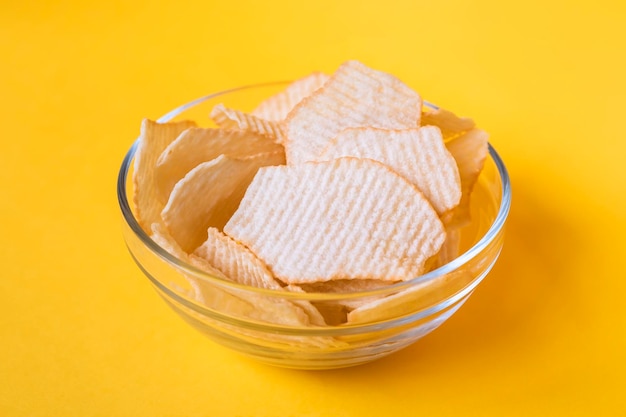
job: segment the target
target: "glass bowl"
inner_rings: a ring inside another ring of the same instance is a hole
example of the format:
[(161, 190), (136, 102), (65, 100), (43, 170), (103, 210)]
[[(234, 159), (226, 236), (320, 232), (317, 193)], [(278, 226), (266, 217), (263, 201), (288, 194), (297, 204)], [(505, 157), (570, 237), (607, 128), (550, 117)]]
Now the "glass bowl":
[[(132, 257), (165, 302), (186, 321), (215, 342), (263, 362), (283, 367), (305, 369), (327, 369), (358, 365), (386, 356), (415, 342), (438, 327), (460, 308), (491, 269), (497, 259), (503, 244), (504, 227), (511, 203), (510, 183), (505, 165), (493, 147), (489, 146), (489, 154), (471, 197), (471, 222), (459, 230), (460, 255), (450, 262), (426, 274), (404, 282), (373, 290), (344, 293), (301, 293), (263, 289), (241, 285), (208, 274), (178, 259), (157, 244), (140, 227), (131, 204), (133, 189), (132, 175), (133, 160), (137, 145), (136, 140), (123, 160), (119, 173), (117, 190), (122, 217), (124, 239)], [(208, 116), (213, 106), (221, 102), (229, 107), (249, 111), (263, 99), (284, 88), (285, 82), (235, 88), (203, 97), (172, 110), (157, 121), (162, 122), (190, 119), (205, 127), (212, 126)], [(327, 325), (296, 325), (280, 317), (280, 307), (286, 303), (316, 308), (328, 317), (338, 316), (337, 323), (327, 319)], [(357, 305), (373, 298), (392, 297), (395, 301), (376, 316), (359, 323), (341, 324), (341, 316), (346, 314), (346, 305)]]

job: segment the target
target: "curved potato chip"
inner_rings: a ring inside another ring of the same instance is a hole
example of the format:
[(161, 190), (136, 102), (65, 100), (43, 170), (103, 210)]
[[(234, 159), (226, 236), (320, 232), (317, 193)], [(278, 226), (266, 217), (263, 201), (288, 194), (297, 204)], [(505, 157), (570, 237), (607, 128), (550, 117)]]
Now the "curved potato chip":
[(219, 270), (228, 278), (238, 283), (251, 286), (276, 290), (282, 290), (282, 287), (276, 280), (263, 262), (244, 246), (240, 244), (213, 227), (209, 227), (207, 233), (207, 240), (193, 252), (194, 254), (206, 260), (213, 266)]
[(329, 79), (329, 75), (319, 72), (315, 72), (307, 76), (292, 82), (282, 91), (264, 100), (252, 111), (252, 115), (271, 121), (281, 121), (285, 119), (290, 111), (301, 101), (318, 89)]
[(209, 161), (223, 154), (229, 157), (238, 158), (255, 155), (261, 153), (284, 152), (284, 148), (265, 136), (249, 132), (239, 130), (204, 128), (190, 128), (181, 133), (178, 137), (165, 148), (157, 160), (155, 173), (159, 194), (161, 201), (167, 202), (174, 185), (191, 170), (201, 163)]
[(231, 129), (237, 129), (264, 135), (272, 139), (277, 143), (281, 143), (284, 141), (282, 129), (278, 122), (270, 121), (266, 120), (245, 112), (228, 108), (221, 104), (217, 104), (211, 112), (210, 116), (219, 127)]
[(176, 184), (161, 215), (166, 226), (181, 248), (187, 252), (191, 252), (206, 240), (208, 227), (214, 227), (221, 229), (238, 207), (239, 203), (245, 192), (248, 185), (260, 167), (284, 163), (284, 155), (271, 153), (243, 159), (234, 159), (222, 155), (215, 159), (198, 165)]
[(481, 172), (488, 153), (488, 135), (485, 131), (478, 129), (471, 129), (471, 130), (452, 140), (446, 143), (447, 148), (455, 159), (458, 167), (460, 176), (462, 193), (461, 201), (452, 213), (452, 217), (445, 222), (448, 227), (460, 227), (466, 224), (470, 221), (470, 197), (475, 184)]
[(333, 300), (328, 301), (312, 301), (311, 303), (314, 307), (320, 314), (325, 323), (329, 325), (335, 326), (347, 323), (347, 315), (350, 310), (344, 305)]
[[(151, 227), (152, 234), (151, 235), (152, 240), (172, 255), (184, 262), (190, 263), (199, 269), (204, 271), (216, 277), (227, 279), (220, 271), (210, 265), (205, 261), (190, 258), (187, 253), (183, 250), (169, 233), (162, 223), (153, 223)], [(193, 290), (193, 298), (201, 303), (206, 304), (206, 302), (202, 285), (199, 280), (188, 274), (182, 274)], [(227, 293), (222, 296), (226, 298), (233, 296)]]
[[(279, 284), (263, 262), (247, 248), (211, 226), (208, 230), (208, 238), (200, 247), (195, 250), (194, 254), (206, 260), (230, 279), (238, 283), (251, 286), (275, 290), (287, 290), (297, 292), (296, 288), (285, 289)], [(307, 300), (275, 300), (274, 302), (287, 303), (291, 302), (303, 310), (307, 317), (311, 324), (316, 325), (325, 325), (324, 319), (319, 312)]]
[(373, 159), (384, 164), (416, 186), (426, 197), (440, 215), (454, 208), (459, 202), (461, 198), (461, 186), (458, 169), (455, 160), (445, 146), (439, 128), (431, 126), (421, 128), (397, 130), (391, 130), (372, 128), (352, 128), (341, 131), (321, 155), (320, 160), (334, 159), (345, 156), (350, 156)]
[(352, 158), (342, 158), (332, 161), (286, 166), (277, 166), (260, 169), (248, 189), (237, 210), (224, 228), (224, 232), (245, 245), (264, 261), (277, 278), (288, 284), (345, 279), (371, 278), (392, 281), (409, 279), (420, 275), (427, 259), (437, 253), (445, 238), (443, 226), (432, 206), (416, 188), (387, 167), (373, 160)]
[[(350, 280), (344, 279), (336, 280), (321, 282), (306, 284), (300, 284), (300, 287), (307, 292), (330, 293), (349, 293), (375, 290), (389, 286), (394, 282), (372, 279), (354, 279)], [(326, 304), (329, 305), (335, 303), (345, 307), (346, 312), (354, 309), (366, 303), (382, 297), (378, 295), (358, 298), (348, 298), (339, 300), (327, 301)]]
[(376, 279), (341, 279), (339, 280), (300, 284), (299, 287), (306, 292), (327, 293), (347, 293), (369, 291), (383, 288), (393, 284), (393, 282)]
[(421, 309), (426, 308), (454, 293), (454, 291), (462, 288), (466, 282), (471, 281), (472, 277), (468, 271), (461, 270), (435, 278), (429, 281), (417, 284), (410, 288), (384, 298), (379, 299), (363, 305), (351, 311), (347, 316), (347, 322), (351, 324), (375, 322), (399, 317), (419, 311)]
[[(292, 300), (293, 303), (301, 307), (309, 317), (311, 324), (319, 326), (323, 326), (327, 324), (327, 322), (325, 318), (322, 314), (311, 302), (304, 300)], [(299, 286), (294, 284), (290, 284), (283, 288), (286, 290), (291, 292), (302, 293), (306, 292)]]
[(475, 127), (475, 123), (471, 118), (459, 117), (454, 114), (454, 113), (442, 108), (435, 109), (429, 109), (421, 113), (421, 122), (422, 126), (431, 125), (439, 127), (442, 133), (444, 140), (446, 141), (458, 136), (463, 133), (466, 132)]
[[(187, 274), (183, 274), (194, 290), (195, 299), (206, 307), (234, 317), (247, 318), (264, 322), (287, 325), (308, 325), (310, 321), (309, 316), (302, 308), (287, 301), (249, 293), (236, 293)], [(188, 255), (176, 242), (173, 238), (161, 224), (152, 224), (152, 239), (163, 248), (178, 258), (216, 277), (228, 279), (225, 275), (204, 258), (196, 255)], [(323, 339), (313, 342), (318, 345)]]
[(315, 160), (338, 133), (347, 128), (368, 126), (391, 129), (418, 128), (421, 112), (421, 99), (418, 94), (392, 75), (371, 69), (356, 61), (349, 61), (341, 66), (322, 87), (296, 105), (285, 121), (285, 126), (287, 162), (293, 164)]
[(163, 150), (183, 131), (196, 125), (191, 121), (187, 121), (167, 123), (159, 123), (146, 119), (142, 122), (138, 146), (135, 153), (133, 178), (134, 188), (134, 194), (133, 198), (136, 211), (137, 220), (146, 233), (150, 233), (152, 224), (160, 221), (160, 214), (164, 204), (157, 199), (157, 181), (155, 177), (155, 170), (156, 162)]

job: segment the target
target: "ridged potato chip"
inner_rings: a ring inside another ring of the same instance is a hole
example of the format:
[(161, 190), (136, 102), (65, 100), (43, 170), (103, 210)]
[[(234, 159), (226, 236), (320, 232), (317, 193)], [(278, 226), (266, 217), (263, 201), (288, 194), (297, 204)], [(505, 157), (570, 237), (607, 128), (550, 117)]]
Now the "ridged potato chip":
[[(252, 253), (249, 249), (235, 241), (215, 228), (209, 227), (207, 240), (195, 250), (194, 254), (207, 261), (211, 266), (216, 268), (229, 279), (238, 283), (251, 286), (279, 291), (285, 291), (302, 292), (295, 288), (283, 288), (267, 268), (265, 264)], [(284, 303), (291, 302), (303, 310), (312, 325), (325, 325), (324, 319), (318, 310), (306, 300), (291, 300)]]
[[(293, 303), (301, 307), (309, 317), (311, 324), (319, 326), (324, 326), (329, 323), (323, 315), (318, 308), (315, 307), (313, 303), (306, 300), (299, 300), (295, 299), (297, 300), (292, 300)], [(296, 293), (306, 293), (299, 285), (291, 284), (284, 287), (284, 290)]]
[[(209, 308), (234, 317), (243, 317), (259, 321), (287, 325), (294, 325), (301, 326), (311, 324), (311, 320), (302, 307), (288, 301), (250, 293), (239, 293), (204, 281), (189, 274), (184, 274), (186, 279), (194, 289), (196, 300)], [(152, 239), (162, 247), (176, 257), (213, 276), (227, 280), (232, 279), (224, 274), (204, 257), (193, 254), (187, 254), (161, 224), (156, 223), (152, 227)], [(325, 341), (321, 338), (315, 344), (324, 344), (329, 343), (330, 339)], [(316, 317), (316, 324), (320, 324)]]
[(260, 167), (271, 165), (278, 165), (284, 163), (284, 154), (267, 153), (244, 159), (234, 159), (222, 155), (210, 161), (202, 163), (190, 171), (183, 179), (178, 182), (172, 191), (169, 199), (161, 214), (162, 219), (171, 234), (182, 248), (189, 253), (202, 244), (207, 239), (207, 231), (209, 227), (215, 227), (221, 230), (224, 225), (235, 211), (249, 184)]
[(348, 313), (347, 318), (347, 324), (359, 324), (382, 321), (400, 317), (415, 313), (432, 305), (436, 304), (448, 296), (459, 290), (473, 278), (468, 271), (458, 271), (452, 273), (446, 274), (424, 282), (418, 283), (407, 289), (386, 297), (378, 299), (366, 304), (362, 305)]
[(223, 155), (233, 158), (241, 158), (263, 153), (284, 153), (284, 147), (275, 143), (269, 138), (263, 135), (245, 131), (228, 129), (198, 128), (191, 128), (184, 131), (163, 150), (156, 163), (155, 176), (159, 194), (161, 201), (165, 204), (169, 198), (170, 194), (176, 183), (180, 180), (190, 171), (201, 163), (209, 161)]
[(441, 130), (444, 140), (449, 140), (457, 136), (474, 128), (475, 124), (471, 118), (457, 117), (454, 113), (442, 108), (435, 109), (428, 109), (422, 112), (421, 119), (421, 123), (423, 126), (430, 125), (436, 126)]
[(453, 212), (450, 220), (446, 221), (447, 227), (460, 227), (466, 225), (470, 220), (470, 198), (475, 184), (483, 168), (488, 152), (488, 135), (485, 131), (474, 128), (467, 132), (446, 143), (447, 148), (456, 160), (460, 175), (462, 194), (461, 200)]
[(266, 120), (242, 111), (228, 108), (222, 104), (218, 104), (212, 110), (210, 116), (217, 125), (222, 128), (233, 129), (237, 129), (264, 135), (278, 143), (284, 143), (282, 127), (280, 123)]
[[(213, 276), (226, 279), (222, 273), (207, 262), (194, 256), (190, 256), (183, 250), (169, 233), (162, 223), (153, 223), (151, 227), (151, 237), (158, 245), (169, 253), (182, 261), (186, 262), (207, 273)], [(205, 297), (207, 290), (201, 281), (189, 274), (182, 274), (193, 290), (192, 297), (201, 303), (206, 304), (207, 300)], [(224, 294), (217, 294), (212, 298), (220, 297), (225, 300), (234, 296), (225, 292)]]
[(327, 160), (347, 156), (373, 159), (386, 165), (418, 188), (426, 197), (440, 215), (454, 208), (459, 202), (461, 198), (461, 186), (458, 169), (455, 160), (445, 146), (439, 129), (433, 125), (420, 128), (395, 130), (372, 128), (349, 128), (339, 133), (322, 154), (319, 160)]
[[(305, 292), (340, 294), (346, 294), (376, 290), (387, 287), (395, 282), (373, 279), (342, 279), (336, 280), (312, 283), (308, 284), (300, 284), (300, 286)], [(364, 304), (372, 301), (381, 297), (377, 295), (362, 297), (349, 297), (345, 299), (327, 301), (326, 304), (329, 307), (335, 303), (342, 307), (335, 308), (334, 312), (338, 310), (348, 312)]]
[(307, 76), (292, 82), (282, 91), (264, 100), (252, 111), (252, 115), (259, 117), (266, 120), (278, 122), (284, 120), (292, 109), (305, 98), (321, 87), (329, 79), (329, 75), (319, 72), (315, 72)]
[(168, 123), (159, 123), (146, 119), (142, 122), (137, 149), (135, 153), (133, 178), (134, 188), (134, 194), (133, 198), (138, 222), (146, 233), (151, 233), (151, 224), (161, 221), (160, 213), (164, 205), (157, 196), (157, 181), (155, 175), (155, 168), (157, 160), (165, 148), (183, 131), (196, 125), (193, 121), (187, 121)]
[(341, 158), (332, 161), (286, 166), (277, 166), (260, 169), (249, 187), (237, 210), (224, 228), (224, 232), (248, 247), (265, 262), (276, 277), (287, 284), (307, 283), (337, 279), (377, 279), (391, 281), (410, 279), (421, 274), (426, 260), (437, 253), (445, 238), (443, 226), (432, 206), (416, 188), (387, 167), (373, 160), (352, 158)]
[(309, 283), (305, 283), (298, 285), (304, 292), (328, 293), (346, 293), (370, 291), (380, 289), (390, 285), (393, 282), (375, 279), (342, 279), (337, 280)]
[(285, 144), (288, 164), (296, 164), (317, 159), (334, 137), (346, 128), (366, 126), (391, 129), (415, 128), (419, 126), (422, 100), (418, 94), (392, 75), (371, 69), (356, 61), (349, 61), (341, 66), (322, 87), (296, 105), (284, 122)]
[(206, 260), (231, 280), (238, 283), (251, 286), (276, 290), (282, 290), (282, 286), (276, 280), (263, 262), (244, 246), (240, 244), (213, 227), (209, 227), (207, 233), (207, 240), (192, 253)]

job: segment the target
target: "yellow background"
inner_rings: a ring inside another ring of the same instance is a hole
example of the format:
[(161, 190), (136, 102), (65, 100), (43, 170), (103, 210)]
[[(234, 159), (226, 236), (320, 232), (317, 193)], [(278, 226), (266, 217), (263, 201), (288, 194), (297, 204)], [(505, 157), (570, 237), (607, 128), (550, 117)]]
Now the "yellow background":
[[(501, 2), (496, 0), (282, 1), (93, 2), (3, 1), (0, 7), (0, 263), (0, 416), (362, 416), (373, 415), (484, 416), (626, 415), (626, 312), (623, 306), (626, 289), (626, 140), (623, 127), (626, 113), (626, 6), (618, 0)], [(463, 308), (436, 332), (397, 354), (366, 366), (326, 372), (284, 370), (261, 365), (212, 343), (172, 314), (133, 263), (122, 241), (115, 187), (117, 170), (144, 117), (156, 118), (177, 105), (210, 92), (244, 84), (298, 77), (316, 69), (330, 72), (345, 60), (354, 58), (399, 76), (429, 100), (473, 118), (491, 133), (491, 141), (508, 165), (513, 182), (513, 202), (504, 250), (496, 267)]]

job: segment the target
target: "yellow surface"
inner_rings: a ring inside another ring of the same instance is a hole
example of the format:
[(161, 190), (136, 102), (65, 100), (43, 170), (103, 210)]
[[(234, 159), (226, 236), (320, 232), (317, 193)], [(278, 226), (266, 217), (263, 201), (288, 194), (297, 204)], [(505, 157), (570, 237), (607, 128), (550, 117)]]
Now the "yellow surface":
[[(299, 1), (93, 2), (5, 1), (0, 6), (0, 168), (0, 263), (0, 416), (361, 416), (376, 415), (487, 416), (626, 415), (626, 313), (624, 308), (626, 244), (626, 140), (623, 127), (626, 95), (626, 6), (619, 0), (510, 2), (475, 0), (370, 2), (329, 0)], [(122, 240), (115, 188), (117, 170), (144, 117), (157, 117), (175, 106), (209, 92), (243, 84), (297, 77), (315, 69), (330, 71), (350, 57), (399, 76), (430, 100), (474, 118), (490, 133), (512, 176), (514, 196), (505, 248), (496, 267), (463, 308), (436, 332), (394, 356), (357, 368), (325, 372), (288, 371), (258, 364), (212, 343), (172, 314), (130, 259)]]

